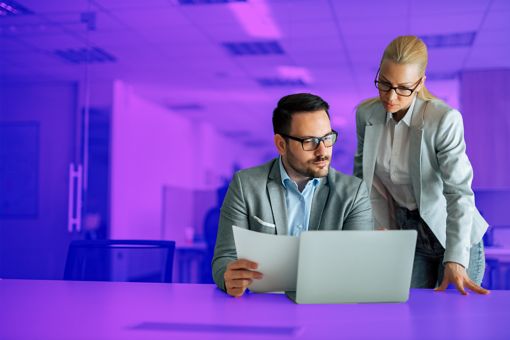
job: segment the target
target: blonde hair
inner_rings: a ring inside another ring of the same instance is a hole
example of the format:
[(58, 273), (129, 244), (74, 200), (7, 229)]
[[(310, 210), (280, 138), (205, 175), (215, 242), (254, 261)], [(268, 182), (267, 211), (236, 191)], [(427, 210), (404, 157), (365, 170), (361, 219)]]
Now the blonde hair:
[[(415, 64), (419, 66), (420, 77), (424, 76), (428, 61), (428, 54), (426, 45), (421, 39), (416, 36), (400, 36), (391, 41), (390, 44), (385, 48), (379, 67), (380, 67), (385, 60), (389, 60), (397, 64)], [(427, 101), (436, 98), (423, 84), (422, 88), (417, 94), (420, 99)], [(368, 99), (357, 105), (359, 106), (376, 102), (380, 99), (377, 97), (375, 98)]]

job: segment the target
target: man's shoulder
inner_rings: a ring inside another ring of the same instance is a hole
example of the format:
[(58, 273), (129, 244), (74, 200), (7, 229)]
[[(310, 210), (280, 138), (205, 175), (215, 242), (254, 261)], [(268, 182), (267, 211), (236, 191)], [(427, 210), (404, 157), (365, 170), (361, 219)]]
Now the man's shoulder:
[(239, 176), (243, 178), (254, 178), (267, 177), (273, 166), (275, 166), (278, 160), (277, 158), (269, 161), (261, 165), (256, 166), (240, 170), (236, 173)]

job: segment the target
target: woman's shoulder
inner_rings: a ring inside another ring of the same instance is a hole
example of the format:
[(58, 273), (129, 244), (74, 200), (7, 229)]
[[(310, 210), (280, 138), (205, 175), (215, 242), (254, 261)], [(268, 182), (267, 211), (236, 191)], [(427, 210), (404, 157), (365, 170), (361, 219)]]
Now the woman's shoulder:
[(441, 124), (442, 121), (448, 120), (455, 120), (461, 118), (460, 112), (456, 109), (453, 108), (448, 104), (442, 100), (435, 98), (427, 101), (427, 105), (424, 113), (424, 117), (425, 123), (430, 123), (435, 125), (437, 124)]
[(382, 106), (379, 97), (375, 97), (373, 98), (365, 99), (356, 106), (356, 110), (357, 114), (368, 113), (372, 112), (374, 110), (382, 108)]
[(437, 98), (433, 98), (435, 99), (428, 100), (427, 103), (427, 111), (432, 112), (439, 114), (444, 114), (450, 111), (455, 110), (452, 107), (442, 100)]

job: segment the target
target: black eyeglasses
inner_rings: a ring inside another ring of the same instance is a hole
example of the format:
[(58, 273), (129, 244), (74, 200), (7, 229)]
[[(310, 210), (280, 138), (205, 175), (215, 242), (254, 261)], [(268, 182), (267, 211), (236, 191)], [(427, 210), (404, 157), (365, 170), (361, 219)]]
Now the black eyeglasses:
[(407, 97), (411, 96), (415, 90), (416, 90), (420, 83), (422, 79), (422, 78), (419, 79), (412, 88), (409, 88), (402, 86), (393, 87), (391, 83), (386, 82), (378, 80), (378, 76), (380, 71), (380, 69), (379, 69), (374, 80), (374, 83), (376, 87), (379, 91), (386, 92), (390, 92), (388, 91), (394, 90), (397, 95)]
[(316, 150), (319, 146), (322, 141), (327, 148), (331, 147), (337, 142), (338, 133), (334, 130), (331, 132), (322, 137), (300, 138), (280, 133), (280, 135), (286, 138), (294, 140), (300, 142), (304, 151), (312, 151)]

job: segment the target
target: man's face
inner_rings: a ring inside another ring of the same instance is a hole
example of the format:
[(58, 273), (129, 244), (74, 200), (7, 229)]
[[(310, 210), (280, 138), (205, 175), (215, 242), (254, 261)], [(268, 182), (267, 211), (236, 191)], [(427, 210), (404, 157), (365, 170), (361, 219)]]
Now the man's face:
[[(326, 147), (322, 141), (318, 148), (312, 151), (304, 151), (300, 141), (289, 139), (286, 141), (282, 139), (277, 139), (277, 146), (286, 166), (291, 169), (286, 169), (290, 177), (302, 177), (309, 178), (313, 177), (317, 178), (327, 176), (329, 169), (332, 153), (332, 147)], [(324, 110), (298, 113), (293, 115), (289, 135), (295, 137), (301, 138), (322, 137), (332, 132), (329, 118)]]

